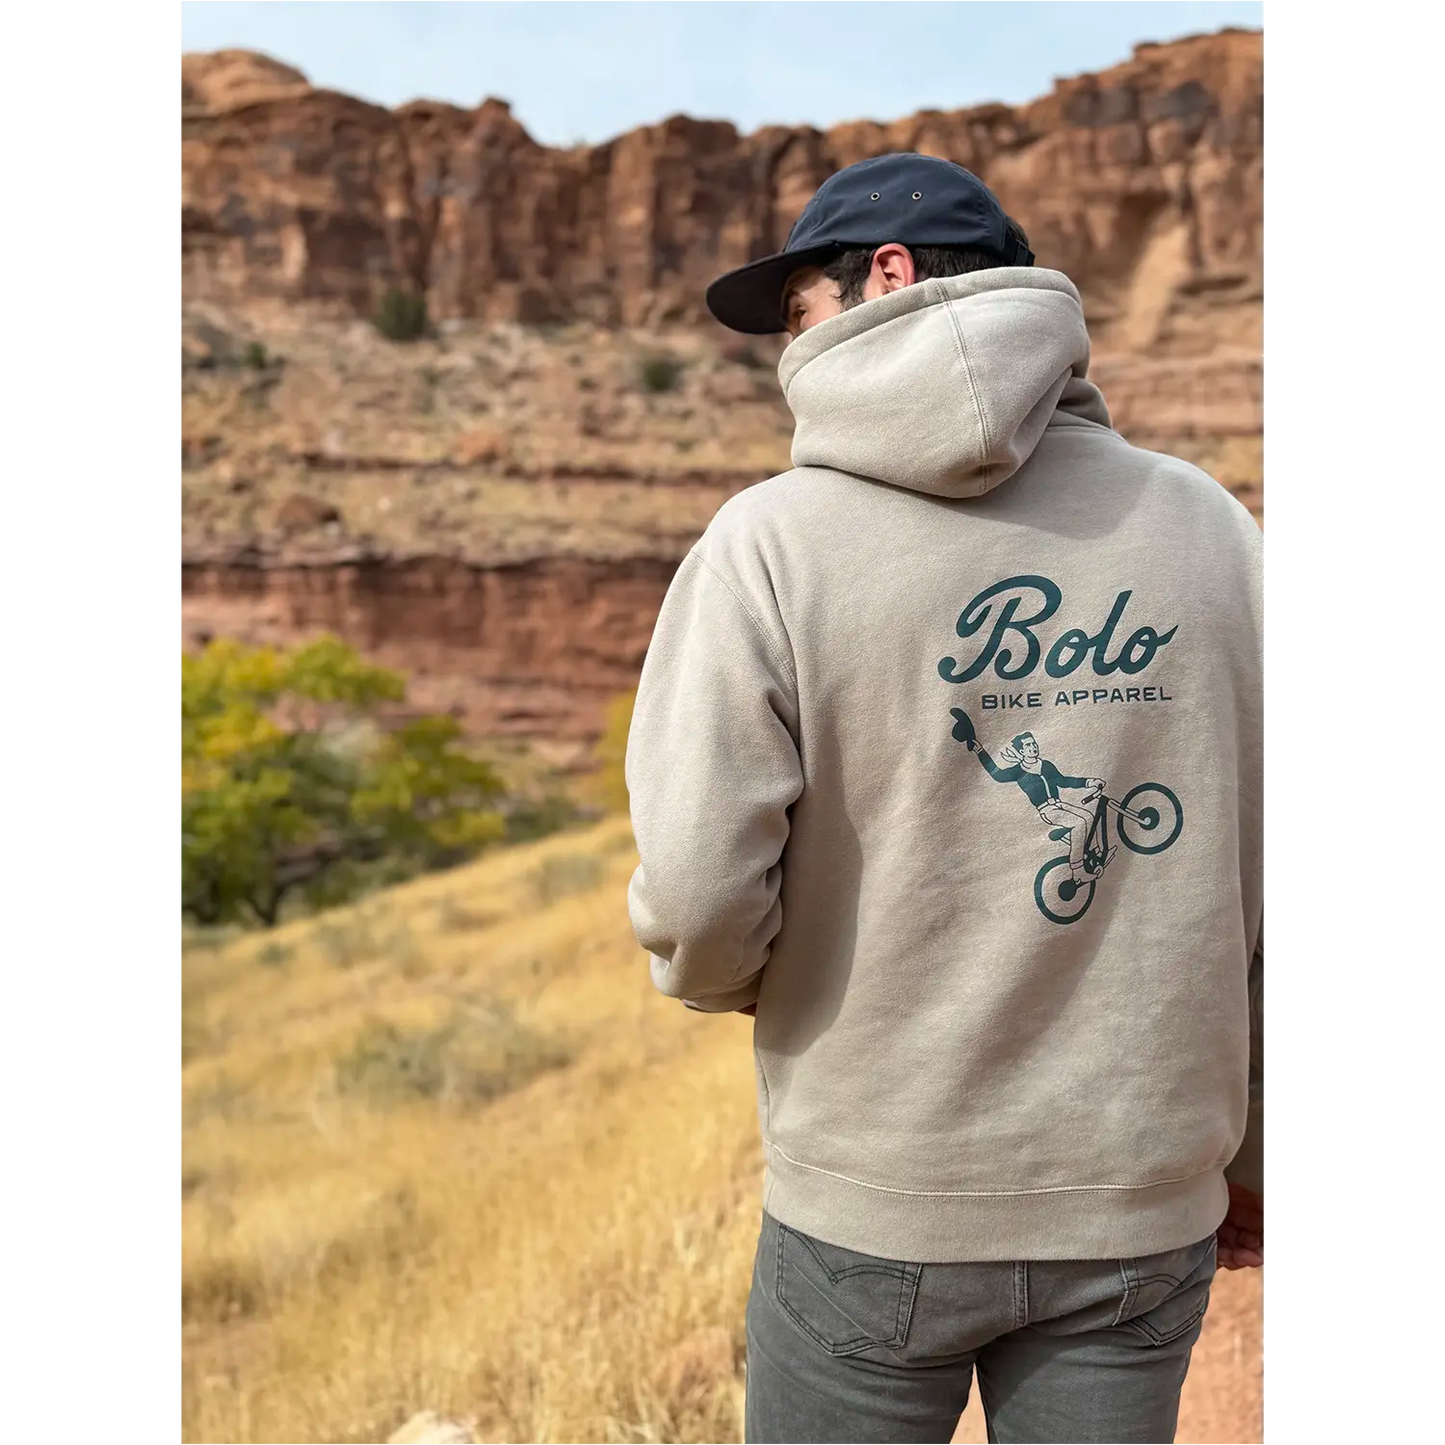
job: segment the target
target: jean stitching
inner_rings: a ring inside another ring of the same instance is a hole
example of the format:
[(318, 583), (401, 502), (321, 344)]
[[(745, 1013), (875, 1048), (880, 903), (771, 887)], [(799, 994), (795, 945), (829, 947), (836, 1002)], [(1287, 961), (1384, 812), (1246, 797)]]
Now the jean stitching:
[(1124, 1292), (1113, 1325), (1117, 1327), (1125, 1322), (1125, 1316), (1132, 1306), (1137, 1290), (1137, 1281), (1134, 1277), (1133, 1267), (1128, 1261), (1119, 1260), (1120, 1271), (1124, 1286)]
[(783, 1246), (786, 1227), (780, 1224), (775, 1239), (775, 1296), (778, 1303), (792, 1321), (829, 1354), (834, 1353), (834, 1347), (816, 1330), (807, 1323), (785, 1298), (783, 1287)]
[(911, 1332), (911, 1326), (912, 1316), (916, 1308), (917, 1298), (921, 1285), (921, 1277), (924, 1266), (920, 1263), (915, 1267), (912, 1286), (909, 1292), (907, 1309), (905, 1313), (904, 1332), (900, 1345), (906, 1340)]
[[(919, 1265), (906, 1272), (900, 1284), (898, 1307), (896, 1318), (894, 1338), (889, 1344), (890, 1348), (902, 1348), (909, 1328), (922, 1266)], [(909, 1271), (912, 1276), (910, 1289)]]
[[(783, 1288), (783, 1248), (784, 1236), (791, 1236), (806, 1245), (832, 1282), (836, 1280), (826, 1264), (821, 1260), (808, 1237), (779, 1223), (776, 1244), (775, 1297), (786, 1315), (827, 1353), (832, 1356), (862, 1353), (864, 1349), (881, 1346), (890, 1349), (900, 1342), (896, 1324), (894, 1341), (878, 1341), (867, 1335), (856, 1336), (848, 1340), (837, 1342), (830, 1341), (806, 1321), (786, 1299)], [(872, 1271), (900, 1279), (900, 1308), (903, 1296), (903, 1275), (895, 1269)], [(852, 1267), (844, 1273), (867, 1273), (867, 1267)]]
[(1152, 1344), (1157, 1346), (1170, 1343), (1184, 1334), (1201, 1320), (1207, 1309), (1209, 1301), (1209, 1293), (1207, 1290), (1204, 1300), (1184, 1321), (1167, 1333), (1156, 1330), (1144, 1317), (1124, 1321), (1124, 1326), (1133, 1330)]
[(881, 1263), (847, 1266), (835, 1272), (820, 1255), (811, 1237), (790, 1229), (786, 1226), (779, 1227), (805, 1246), (832, 1283), (857, 1275), (873, 1273), (903, 1280), (906, 1276), (907, 1266)]

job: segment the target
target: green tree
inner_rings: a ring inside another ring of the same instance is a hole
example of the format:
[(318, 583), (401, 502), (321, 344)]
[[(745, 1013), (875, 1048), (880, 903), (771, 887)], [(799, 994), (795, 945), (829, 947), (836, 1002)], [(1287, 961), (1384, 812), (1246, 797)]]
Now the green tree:
[(424, 717), (385, 729), (372, 716), (378, 704), (405, 700), (405, 684), (400, 674), (368, 664), (342, 642), (329, 636), (286, 652), (217, 639), (199, 654), (183, 655), (183, 912), (199, 922), (251, 921), (274, 926), (285, 898), (298, 892), (314, 905), (342, 901), (372, 881), (458, 861), (504, 833), (504, 822), (493, 806), (503, 786), (491, 768), (459, 748), (460, 728), (450, 717)]

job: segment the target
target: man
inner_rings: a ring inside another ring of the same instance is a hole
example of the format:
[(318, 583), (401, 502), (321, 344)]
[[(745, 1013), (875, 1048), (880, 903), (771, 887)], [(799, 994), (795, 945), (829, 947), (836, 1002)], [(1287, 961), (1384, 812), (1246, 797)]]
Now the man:
[(1082, 789), (1096, 796), (1104, 790), (1105, 782), (1101, 779), (1064, 776), (1051, 761), (1042, 759), (1038, 744), (1032, 733), (1023, 733), (1014, 737), (1010, 746), (1000, 749), (1001, 767), (976, 740), (970, 739), (966, 745), (978, 755), (981, 764), (995, 781), (1017, 783), (1044, 822), (1068, 839), (1070, 870), (1073, 883), (1082, 886), (1099, 877), (1117, 852), (1117, 846), (1111, 846), (1097, 869), (1091, 872), (1085, 865), (1085, 849), (1094, 819), (1092, 810), (1062, 799), (1060, 788)]
[[(751, 1441), (932, 1441), (949, 1439), (976, 1370), (992, 1438), (1001, 1441), (1172, 1441), (1180, 1390), (1217, 1264), (1260, 1264), (1260, 534), (1243, 507), (1192, 465), (1127, 445), (1086, 373), (1090, 349), (1078, 292), (1062, 273), (1034, 268), (1026, 237), (977, 178), (949, 162), (906, 153), (859, 162), (828, 179), (802, 213), (782, 252), (722, 277), (707, 292), (713, 315), (741, 333), (790, 332), (778, 373), (796, 422), (791, 469), (729, 499), (679, 567), (659, 615), (639, 685), (626, 765), (640, 864), (629, 890), (630, 913), (657, 987), (702, 1012), (753, 1012), (760, 1120), (766, 1158), (762, 1227), (748, 1312), (747, 1438)], [(1009, 827), (1011, 800), (957, 760), (951, 705), (1045, 713), (1051, 739), (1110, 774), (1168, 778), (1190, 823), (1165, 854), (1141, 811), (1132, 848), (1158, 853), (1064, 931), (1027, 903), (1039, 842)]]

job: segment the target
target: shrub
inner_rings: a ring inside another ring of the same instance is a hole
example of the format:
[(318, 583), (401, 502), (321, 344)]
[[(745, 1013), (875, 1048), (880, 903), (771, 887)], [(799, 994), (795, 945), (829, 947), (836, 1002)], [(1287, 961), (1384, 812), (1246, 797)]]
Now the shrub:
[(384, 960), (404, 973), (420, 958), (420, 950), (406, 918), (359, 908), (346, 915), (322, 918), (311, 930), (310, 939), (322, 956), (335, 967), (345, 969), (364, 962)]
[(508, 812), (506, 820), (506, 837), (509, 842), (525, 842), (534, 841), (565, 829), (580, 818), (580, 810), (572, 800), (564, 796), (553, 794), (536, 801), (530, 800), (521, 801)]
[(423, 293), (392, 285), (383, 294), (375, 311), (374, 324), (379, 332), (392, 341), (407, 342), (423, 337), (428, 331), (427, 303)]
[(453, 894), (449, 893), (441, 898), (436, 906), (434, 918), (436, 928), (443, 933), (465, 932), (490, 927), (502, 916), (494, 912), (486, 912), (470, 908)]
[(656, 354), (643, 359), (639, 367), (639, 378), (645, 391), (656, 394), (672, 392), (677, 389), (685, 369), (683, 361), (674, 356), (663, 354)]
[(373, 1021), (361, 1032), (350, 1051), (336, 1062), (336, 1083), (342, 1094), (362, 1094), (371, 1102), (394, 1103), (411, 1097), (429, 1099), (439, 1095), (447, 1079), (446, 1052), (452, 1037), (447, 1029), (422, 1032), (405, 1032), (392, 1023)]
[(246, 346), (243, 355), (243, 364), (251, 369), (259, 371), (265, 370), (272, 362), (265, 346), (257, 341), (251, 341)]
[(568, 1063), (569, 1051), (517, 1020), (510, 1006), (495, 1002), (484, 1008), (459, 1010), (445, 1023), (432, 1029), (405, 1029), (389, 1021), (373, 1020), (364, 1027), (349, 1051), (337, 1061), (335, 1075), (338, 1091), (381, 1107), (420, 1101), (467, 1104), (487, 1101), (522, 1085), (541, 1072)]
[(181, 1312), (183, 1321), (223, 1324), (240, 1317), (248, 1317), (260, 1313), (265, 1293), (263, 1281), (254, 1265), (232, 1259), (221, 1258), (187, 1271), (182, 1282)]
[(600, 882), (604, 871), (600, 859), (588, 854), (573, 853), (549, 856), (531, 876), (531, 887), (534, 900), (540, 906), (547, 907), (565, 897), (590, 890)]

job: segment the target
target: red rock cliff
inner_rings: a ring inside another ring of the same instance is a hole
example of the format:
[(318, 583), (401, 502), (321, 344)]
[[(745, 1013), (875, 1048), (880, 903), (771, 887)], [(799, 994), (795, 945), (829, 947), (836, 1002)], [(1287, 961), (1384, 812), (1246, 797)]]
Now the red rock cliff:
[[(770, 127), (743, 136), (729, 123), (674, 117), (598, 146), (556, 151), (536, 144), (502, 101), (488, 99), (473, 110), (419, 100), (394, 111), (305, 85), (300, 72), (242, 51), (187, 57), (183, 63), (183, 261), (186, 298), (226, 303), (314, 298), (365, 309), (384, 286), (399, 282), (425, 288), (433, 316), (535, 321), (579, 318), (610, 325), (702, 320), (702, 289), (720, 271), (777, 249), (807, 198), (831, 171), (873, 154), (909, 149), (951, 157), (984, 177), (1028, 231), (1041, 263), (1067, 271), (1087, 294), (1095, 320), (1131, 348), (1173, 341), (1184, 352), (1210, 348), (1220, 331), (1188, 321), (1202, 299), (1218, 319), (1221, 304), (1258, 301), (1262, 195), (1262, 44), (1259, 32), (1228, 31), (1160, 46), (1140, 46), (1130, 60), (1103, 73), (1059, 81), (1049, 96), (1020, 108), (996, 105), (818, 129)], [(1227, 340), (1252, 345), (1257, 319), (1232, 323)]]

